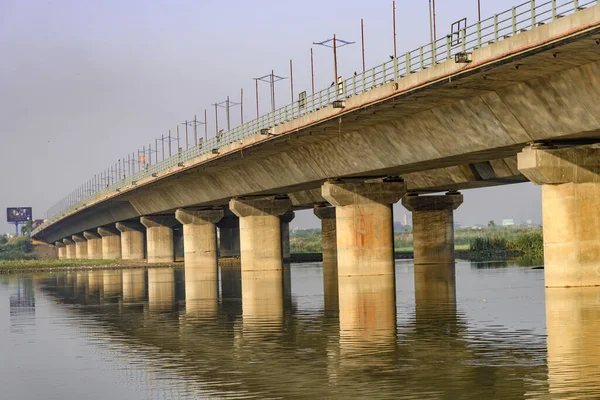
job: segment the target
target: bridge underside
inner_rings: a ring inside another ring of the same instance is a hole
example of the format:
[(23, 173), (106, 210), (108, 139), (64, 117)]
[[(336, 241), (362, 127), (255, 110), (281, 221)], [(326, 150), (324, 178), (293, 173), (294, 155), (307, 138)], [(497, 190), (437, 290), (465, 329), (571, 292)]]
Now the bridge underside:
[[(373, 249), (389, 246), (387, 237), (375, 238), (388, 228), (388, 206), (407, 194), (403, 202), (426, 227), (437, 226), (439, 237), (451, 238), (452, 212), (462, 201), (454, 191), (465, 189), (521, 182), (529, 180), (545, 185), (549, 182), (536, 180), (546, 164), (527, 165), (527, 179), (516, 156), (527, 146), (559, 148), (600, 143), (600, 5), (582, 11), (474, 51), (471, 64), (459, 64), (451, 60), (346, 99), (342, 109), (330, 106), (275, 127), (268, 136), (257, 134), (215, 150), (214, 154), (206, 155), (130, 185), (54, 222), (36, 235), (50, 242), (102, 226), (149, 216), (173, 215), (177, 209), (236, 206), (242, 231), (253, 232), (268, 228), (270, 236), (277, 237), (281, 228), (276, 220), (288, 210), (309, 208), (327, 203), (333, 204), (342, 217), (337, 219), (337, 227), (343, 226), (353, 233), (336, 239), (350, 250), (361, 233), (352, 229), (373, 230)], [(594, 158), (583, 151), (581, 157), (572, 157), (564, 166), (557, 152), (541, 157), (557, 167), (577, 171), (594, 168)], [(242, 239), (242, 250), (261, 260), (253, 242), (257, 237)], [(454, 258), (448, 242), (438, 246), (441, 260)], [(423, 200), (416, 200), (415, 195), (449, 191), (454, 197), (423, 196)], [(162, 222), (151, 228), (169, 234), (172, 224)], [(358, 263), (357, 255), (348, 250), (349, 264)], [(191, 225), (205, 224), (200, 215)], [(273, 259), (279, 250), (272, 248), (268, 257)], [(584, 182), (574, 181), (570, 183), (595, 183), (595, 177)], [(373, 261), (373, 269), (381, 268), (382, 263)]]

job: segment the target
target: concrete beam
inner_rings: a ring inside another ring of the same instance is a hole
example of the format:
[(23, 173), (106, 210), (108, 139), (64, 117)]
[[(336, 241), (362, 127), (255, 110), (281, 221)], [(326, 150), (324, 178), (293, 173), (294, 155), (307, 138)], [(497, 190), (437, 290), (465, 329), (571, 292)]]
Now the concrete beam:
[(144, 260), (145, 256), (144, 246), (145, 239), (144, 237), (146, 229), (141, 223), (132, 221), (116, 222), (116, 229), (121, 232), (121, 244), (122, 260)]
[(394, 274), (393, 212), (391, 205), (400, 200), (406, 190), (406, 182), (343, 183), (327, 182), (322, 186), (322, 195), (328, 202), (336, 207), (336, 213), (338, 276)]
[(551, 149), (527, 147), (518, 156), (519, 170), (533, 182), (542, 186), (542, 203), (545, 269), (545, 283), (547, 287), (571, 287), (600, 286), (600, 274), (597, 269), (600, 264), (600, 148), (585, 147), (562, 149)]
[(147, 241), (148, 263), (170, 263), (174, 261), (174, 251), (173, 228), (178, 222), (173, 216), (161, 215), (163, 216), (145, 216), (140, 219), (141, 224), (148, 228), (146, 233)]
[(232, 199), (229, 204), (230, 210), (240, 218), (240, 229), (241, 263), (242, 271), (259, 271), (282, 270), (281, 228), (279, 216), (285, 213), (291, 206), (291, 201), (286, 197), (269, 196), (264, 198), (242, 199)]
[(412, 212), (413, 230), (414, 265), (426, 265), (431, 264), (440, 265), (446, 265), (454, 263), (454, 229), (453, 212), (463, 201), (462, 193), (450, 192), (445, 195), (425, 196), (408, 195), (402, 199), (403, 206)]

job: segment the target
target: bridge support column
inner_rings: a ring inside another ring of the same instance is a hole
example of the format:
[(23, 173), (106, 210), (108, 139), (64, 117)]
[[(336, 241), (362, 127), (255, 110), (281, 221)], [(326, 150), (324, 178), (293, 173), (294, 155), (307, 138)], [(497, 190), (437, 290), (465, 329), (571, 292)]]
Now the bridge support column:
[[(175, 218), (183, 225), (184, 252), (185, 264), (186, 282), (194, 282), (198, 280), (218, 280), (216, 224), (223, 218), (224, 211), (220, 209), (178, 209), (175, 214)], [(193, 275), (194, 279), (189, 275)]]
[(292, 206), (289, 198), (279, 198), (275, 196), (250, 199), (231, 199), (229, 206), (232, 212), (240, 217), (240, 230), (241, 264), (242, 271), (282, 270), (281, 228), (279, 216), (285, 213)]
[(65, 238), (64, 240), (63, 238), (63, 242), (66, 248), (66, 259), (76, 259), (76, 247), (74, 242), (70, 239)]
[(95, 259), (97, 260), (102, 259), (102, 240), (101, 236), (94, 232), (87, 231), (82, 234), (87, 240), (87, 253), (88, 259)]
[(455, 256), (454, 247), (454, 228), (453, 211), (458, 208), (463, 201), (462, 193), (450, 192), (445, 195), (423, 196), (410, 195), (403, 198), (402, 203), (412, 214), (413, 227), (414, 265), (437, 264), (447, 265), (454, 263)]
[(87, 240), (81, 235), (74, 235), (73, 234), (72, 239), (75, 243), (75, 258), (78, 259), (88, 259), (87, 250)]
[(280, 216), (281, 244), (282, 242), (282, 257), (284, 262), (290, 260), (291, 256), (290, 240), (289, 227), (289, 223), (295, 218), (295, 214), (293, 211), (289, 211)]
[(543, 148), (533, 146), (525, 149), (518, 155), (518, 167), (521, 173), (534, 183), (542, 186), (542, 206), (545, 268), (544, 272), (546, 287), (579, 287), (600, 285), (600, 148), (578, 147), (562, 149)]
[(58, 258), (59, 260), (63, 260), (66, 259), (66, 247), (64, 243), (62, 242), (56, 241), (55, 244), (58, 250)]
[(102, 238), (101, 242), (102, 244), (102, 259), (108, 260), (117, 259), (121, 259), (121, 241), (119, 233), (116, 228), (110, 227), (99, 227), (97, 231)]
[(322, 188), (322, 195), (330, 203), (336, 207), (336, 231), (338, 276), (373, 275), (394, 274), (393, 212), (392, 205), (401, 199), (407, 189), (404, 181), (385, 181), (369, 183), (344, 183), (326, 182)]
[(323, 263), (323, 275), (324, 301), (326, 310), (338, 308), (338, 280), (337, 257), (336, 220), (336, 211), (335, 207), (318, 206), (313, 209), (315, 215), (321, 220), (322, 249)]
[(230, 257), (240, 257), (240, 229), (239, 218), (235, 215), (226, 215), (217, 225), (220, 231), (219, 256), (223, 258)]
[(148, 263), (170, 263), (174, 262), (174, 252), (173, 229), (177, 222), (173, 216), (146, 216), (141, 218), (141, 222), (147, 229), (146, 238), (147, 236), (147, 243)]
[(145, 256), (144, 251), (144, 239), (145, 227), (141, 224), (137, 222), (128, 221), (126, 222), (116, 222), (116, 229), (121, 232), (121, 244), (122, 260), (144, 260)]

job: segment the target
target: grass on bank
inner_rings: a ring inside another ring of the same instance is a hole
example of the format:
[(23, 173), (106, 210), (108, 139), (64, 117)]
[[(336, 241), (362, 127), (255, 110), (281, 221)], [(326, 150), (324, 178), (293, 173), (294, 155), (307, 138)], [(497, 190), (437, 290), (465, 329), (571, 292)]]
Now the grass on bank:
[(39, 269), (60, 268), (64, 268), (111, 265), (116, 264), (118, 260), (69, 260), (35, 259), (24, 259), (20, 260), (0, 260), (0, 270), (22, 270)]
[[(489, 227), (476, 230), (465, 228), (455, 230), (455, 250), (460, 251), (471, 259), (476, 260), (518, 257), (527, 257), (531, 259), (543, 260), (543, 240), (541, 227)], [(293, 232), (290, 236), (291, 253), (321, 253), (321, 234), (319, 229), (309, 229)], [(395, 251), (401, 253), (409, 253), (413, 251), (413, 236), (411, 231), (398, 231), (394, 233)]]

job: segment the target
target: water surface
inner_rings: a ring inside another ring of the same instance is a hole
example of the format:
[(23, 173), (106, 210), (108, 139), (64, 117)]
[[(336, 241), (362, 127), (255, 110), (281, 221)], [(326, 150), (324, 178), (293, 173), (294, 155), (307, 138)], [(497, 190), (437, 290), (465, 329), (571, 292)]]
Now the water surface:
[(410, 262), (398, 261), (395, 281), (381, 277), (339, 279), (339, 291), (329, 282), (324, 283), (320, 264), (298, 264), (287, 268), (284, 274), (252, 276), (232, 267), (222, 269), (220, 282), (202, 280), (201, 276), (185, 276), (183, 268), (169, 268), (0, 276), (0, 377), (1, 399), (109, 399), (261, 398), (370, 398), (437, 399), (600, 398), (600, 289), (543, 289), (543, 271), (501, 263), (457, 263), (455, 277), (451, 269), (416, 269)]

